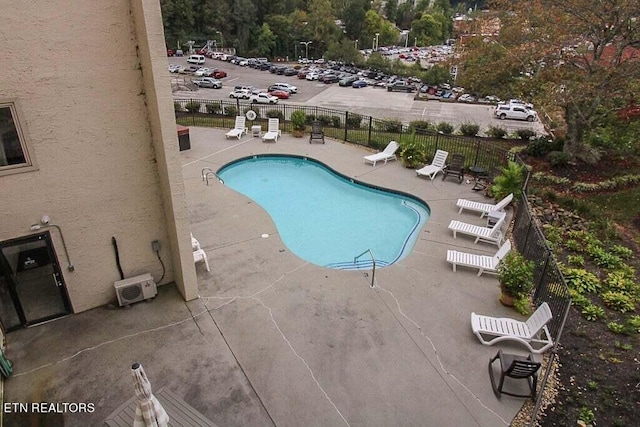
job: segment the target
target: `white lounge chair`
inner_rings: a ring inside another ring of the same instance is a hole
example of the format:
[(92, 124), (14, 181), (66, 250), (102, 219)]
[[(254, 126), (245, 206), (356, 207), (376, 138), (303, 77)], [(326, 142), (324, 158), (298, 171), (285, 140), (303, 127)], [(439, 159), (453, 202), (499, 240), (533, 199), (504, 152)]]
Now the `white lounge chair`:
[(511, 242), (507, 239), (498, 250), (494, 256), (479, 255), (453, 250), (447, 250), (447, 262), (451, 263), (453, 267), (453, 271), (456, 272), (456, 267), (459, 265), (474, 268), (478, 268), (477, 276), (481, 276), (484, 273), (497, 274), (497, 269), (500, 262), (509, 252), (511, 249)]
[(460, 208), (459, 211), (459, 215), (465, 209), (481, 213), (481, 218), (493, 211), (503, 211), (508, 204), (512, 201), (513, 197), (513, 192), (504, 198), (496, 204), (492, 204), (479, 202), (466, 199), (458, 199), (456, 206)]
[(416, 174), (419, 176), (429, 176), (432, 181), (439, 172), (443, 172), (446, 165), (446, 161), (449, 153), (443, 150), (437, 150), (434, 156), (432, 163), (423, 167), (423, 168), (416, 170)]
[(268, 129), (263, 138), (263, 142), (270, 141), (277, 142), (277, 138), (281, 136), (281, 131), (279, 128), (279, 118), (270, 118), (268, 122)]
[(483, 242), (494, 243), (500, 247), (503, 237), (501, 229), (507, 215), (503, 215), (496, 223), (493, 227), (489, 228), (490, 227), (479, 226), (458, 221), (452, 220), (448, 227), (453, 233), (453, 237), (457, 239), (457, 233), (465, 234), (476, 237), (474, 243)]
[[(552, 313), (550, 308), (546, 302), (545, 302), (524, 322), (509, 318), (498, 318), (471, 313), (471, 324), (473, 333), (475, 334), (483, 345), (491, 345), (503, 341), (515, 341), (524, 345), (532, 352), (538, 354), (542, 353), (554, 345), (546, 325), (552, 318)], [(494, 337), (486, 340), (483, 336)]]
[(229, 131), (225, 134), (226, 138), (235, 137), (240, 139), (243, 134), (247, 134), (248, 130), (245, 125), (246, 121), (245, 116), (236, 116), (234, 128)]
[(398, 150), (399, 146), (396, 141), (390, 141), (383, 151), (372, 155), (364, 156), (365, 163), (372, 163), (372, 166), (375, 166), (378, 161), (384, 161), (385, 165), (389, 160), (396, 160), (395, 152)]
[(200, 249), (193, 251), (194, 264), (195, 263), (204, 262), (207, 271), (209, 272), (210, 270), (208, 259), (206, 252), (202, 249)]

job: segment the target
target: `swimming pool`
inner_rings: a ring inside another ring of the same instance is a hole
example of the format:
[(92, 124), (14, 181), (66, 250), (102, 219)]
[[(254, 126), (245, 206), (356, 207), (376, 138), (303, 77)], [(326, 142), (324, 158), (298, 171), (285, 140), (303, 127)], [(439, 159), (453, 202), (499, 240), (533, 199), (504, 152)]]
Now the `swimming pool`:
[(347, 178), (314, 159), (305, 157), (281, 155), (262, 155), (240, 159), (223, 166), (217, 173), (227, 186), (247, 196), (263, 207), (272, 218), (285, 245), (297, 256), (316, 265), (337, 269), (358, 269), (371, 268), (371, 257), (367, 253), (354, 264), (354, 257), (368, 250), (375, 256), (377, 268), (391, 265), (404, 257), (412, 250), (420, 230), (430, 215), (429, 207), (426, 203), (410, 195), (375, 187)]

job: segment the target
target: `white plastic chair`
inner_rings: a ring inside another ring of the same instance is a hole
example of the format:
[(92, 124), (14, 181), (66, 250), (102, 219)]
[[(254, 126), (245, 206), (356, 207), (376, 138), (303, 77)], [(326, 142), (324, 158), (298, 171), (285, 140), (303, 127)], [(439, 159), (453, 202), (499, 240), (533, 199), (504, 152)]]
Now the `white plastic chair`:
[(202, 249), (200, 249), (193, 251), (194, 264), (195, 263), (204, 262), (207, 271), (209, 272), (210, 270), (208, 259), (206, 252)]
[(466, 199), (458, 199), (456, 206), (460, 208), (459, 211), (459, 215), (465, 209), (481, 213), (481, 218), (493, 211), (503, 211), (506, 207), (512, 200), (514, 196), (512, 192), (496, 204), (492, 204), (479, 202)]
[(268, 129), (263, 138), (263, 142), (270, 141), (277, 142), (277, 138), (281, 136), (281, 131), (279, 128), (279, 118), (270, 118), (268, 122)]
[(236, 116), (234, 128), (227, 132), (225, 135), (227, 139), (231, 137), (237, 137), (239, 140), (243, 134), (247, 134), (249, 129), (245, 126), (246, 120), (245, 116)]
[(396, 141), (390, 141), (383, 151), (372, 155), (364, 156), (365, 163), (372, 163), (372, 166), (375, 166), (378, 161), (384, 161), (385, 165), (389, 160), (396, 160), (395, 152), (398, 150), (399, 146)]
[(482, 242), (493, 243), (500, 246), (503, 236), (501, 229), (507, 215), (503, 215), (496, 223), (493, 227), (489, 228), (490, 227), (479, 226), (458, 221), (452, 220), (448, 227), (453, 233), (453, 237), (457, 239), (457, 233), (469, 235), (476, 238), (474, 243)]
[(419, 176), (428, 176), (432, 181), (439, 172), (443, 172), (446, 165), (446, 160), (448, 156), (449, 152), (442, 150), (437, 150), (434, 156), (432, 163), (423, 167), (423, 168), (416, 170), (416, 174)]
[(511, 242), (507, 239), (498, 250), (494, 256), (479, 255), (453, 250), (447, 250), (447, 262), (452, 263), (453, 271), (456, 272), (456, 266), (462, 266), (474, 268), (478, 268), (477, 276), (480, 276), (484, 273), (497, 274), (498, 265), (504, 257), (508, 254), (511, 249)]
[[(524, 322), (509, 318), (498, 318), (471, 313), (471, 324), (473, 333), (475, 334), (483, 345), (492, 345), (499, 342), (506, 341), (515, 341), (524, 345), (532, 352), (538, 354), (542, 353), (554, 345), (547, 327), (547, 323), (552, 319), (552, 313), (549, 305), (545, 302)], [(493, 337), (488, 339), (484, 336)]]

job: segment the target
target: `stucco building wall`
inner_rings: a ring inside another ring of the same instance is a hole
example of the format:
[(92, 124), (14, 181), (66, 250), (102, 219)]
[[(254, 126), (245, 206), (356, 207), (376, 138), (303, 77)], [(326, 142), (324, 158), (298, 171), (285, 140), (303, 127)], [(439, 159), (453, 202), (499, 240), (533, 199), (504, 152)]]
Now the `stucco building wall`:
[[(113, 282), (119, 279), (111, 237), (117, 238), (125, 277), (150, 272), (156, 281), (160, 279), (162, 268), (150, 243), (157, 239), (163, 244), (160, 254), (166, 266), (165, 283), (175, 280), (187, 300), (197, 296), (181, 173), (177, 157), (177, 141), (171, 104), (163, 106), (171, 95), (169, 85), (154, 80), (163, 60), (167, 68), (158, 0), (113, 0), (106, 2), (73, 2), (54, 0), (46, 2), (19, 2), (0, 0), (4, 60), (0, 69), (0, 99), (17, 98), (38, 167), (36, 171), (0, 176), (0, 241), (31, 234), (29, 228), (45, 213), (62, 229), (75, 272), (62, 271), (74, 311), (78, 312), (112, 301), (115, 297)], [(51, 229), (60, 265), (67, 263), (57, 230)], [(156, 32), (150, 36), (143, 32), (148, 28)]]

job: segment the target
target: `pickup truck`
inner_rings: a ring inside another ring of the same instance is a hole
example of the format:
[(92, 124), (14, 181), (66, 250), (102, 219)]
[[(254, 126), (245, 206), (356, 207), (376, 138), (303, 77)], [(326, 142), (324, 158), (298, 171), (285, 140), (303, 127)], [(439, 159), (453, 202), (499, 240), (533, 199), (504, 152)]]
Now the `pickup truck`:
[(278, 102), (278, 98), (263, 92), (263, 93), (254, 94), (249, 97), (249, 101), (252, 103), (273, 104), (279, 103)]
[(397, 91), (410, 93), (416, 90), (414, 86), (406, 83), (402, 81), (397, 81), (387, 86), (387, 90), (390, 92)]
[(196, 84), (198, 87), (205, 88), (210, 88), (221, 89), (222, 87), (222, 82), (219, 80), (208, 77), (203, 77), (203, 78), (196, 80), (192, 80), (192, 83)]

